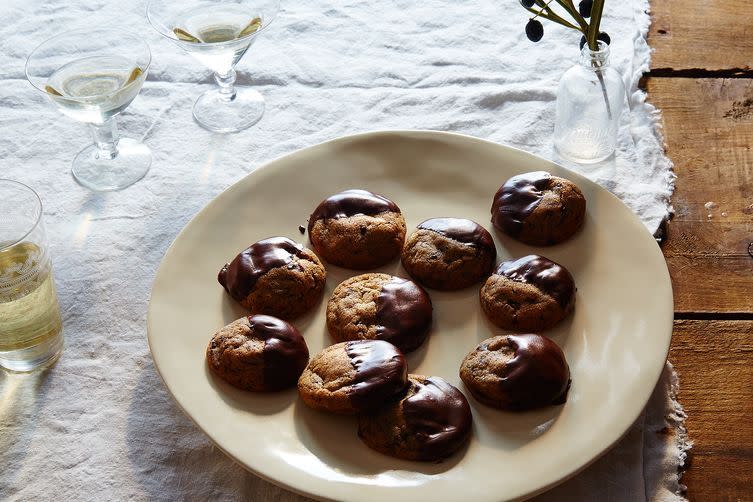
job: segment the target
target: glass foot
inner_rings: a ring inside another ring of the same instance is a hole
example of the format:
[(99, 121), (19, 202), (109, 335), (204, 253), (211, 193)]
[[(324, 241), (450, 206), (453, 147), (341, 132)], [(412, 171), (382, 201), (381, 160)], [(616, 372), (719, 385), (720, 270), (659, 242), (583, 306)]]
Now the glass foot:
[(99, 151), (95, 145), (91, 145), (80, 152), (73, 161), (72, 174), (75, 180), (81, 185), (95, 191), (115, 191), (123, 189), (142, 179), (148, 171), (152, 160), (150, 149), (138, 140), (127, 138), (121, 138), (117, 144), (118, 154), (113, 158), (105, 158), (99, 155)]
[(258, 122), (263, 117), (265, 106), (263, 96), (258, 92), (249, 88), (235, 87), (236, 95), (229, 101), (226, 96), (215, 89), (205, 92), (198, 98), (193, 107), (193, 115), (198, 124), (211, 131), (225, 133), (236, 132), (247, 128)]

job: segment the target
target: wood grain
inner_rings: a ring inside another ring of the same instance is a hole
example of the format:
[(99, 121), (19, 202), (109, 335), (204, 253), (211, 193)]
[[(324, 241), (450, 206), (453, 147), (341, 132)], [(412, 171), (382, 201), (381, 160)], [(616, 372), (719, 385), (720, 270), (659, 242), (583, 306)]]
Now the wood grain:
[(696, 74), (689, 72), (685, 76), (697, 76), (723, 69), (730, 75), (744, 75), (753, 76), (753, 11), (749, 0), (713, 0), (709, 1), (687, 0), (655, 0), (650, 3), (653, 21), (649, 34), (649, 44), (657, 50), (652, 58), (652, 69), (695, 70)]
[(675, 216), (667, 225), (667, 237), (663, 248), (672, 278), (675, 295), (675, 309), (680, 316), (685, 313), (737, 313), (750, 315), (753, 311), (753, 257), (748, 254), (748, 248), (753, 239), (753, 118), (753, 81), (746, 79), (712, 79), (650, 78), (647, 83), (650, 101), (662, 110), (667, 153), (674, 163), (677, 177), (673, 203)]
[(689, 500), (750, 500), (753, 495), (753, 425), (753, 331), (753, 321), (676, 321), (670, 354), (670, 359), (680, 375), (680, 387), (679, 398), (688, 415), (686, 425), (690, 437), (695, 443), (690, 455), (690, 465), (682, 480), (688, 487)]

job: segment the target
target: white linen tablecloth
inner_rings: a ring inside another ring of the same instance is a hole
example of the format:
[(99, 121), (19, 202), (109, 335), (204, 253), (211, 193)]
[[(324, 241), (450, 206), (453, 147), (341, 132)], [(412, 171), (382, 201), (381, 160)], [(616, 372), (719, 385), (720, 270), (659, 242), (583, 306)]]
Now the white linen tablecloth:
[[(49, 371), (31, 375), (0, 374), (0, 500), (303, 500), (242, 470), (214, 447), (169, 398), (153, 366), (146, 341), (146, 314), (153, 277), (165, 250), (188, 220), (213, 197), (266, 161), (299, 148), (343, 135), (375, 129), (434, 129), (461, 132), (504, 143), (555, 159), (551, 142), (556, 84), (563, 72), (578, 60), (578, 34), (546, 22), (544, 40), (532, 45), (523, 34), (528, 14), (513, 0), (392, 0), (286, 1), (272, 28), (260, 38), (238, 67), (240, 82), (257, 87), (267, 99), (267, 113), (257, 126), (235, 135), (215, 135), (196, 126), (190, 114), (194, 98), (212, 84), (209, 72), (151, 29), (145, 18), (145, 2), (102, 0), (3, 0), (0, 12), (0, 175), (35, 187), (44, 202), (67, 345), (60, 361)], [(48, 37), (68, 29), (107, 25), (141, 34), (152, 46), (153, 62), (145, 88), (119, 120), (123, 134), (145, 139), (155, 158), (147, 178), (122, 192), (98, 194), (77, 186), (70, 176), (70, 160), (89, 140), (86, 127), (59, 114), (24, 78), (25, 57)], [(650, 57), (645, 38), (649, 21), (647, 0), (608, 1), (603, 27), (612, 37), (612, 62), (624, 73), (631, 109), (623, 115), (617, 157), (593, 167), (565, 164), (608, 188), (630, 206), (653, 233), (668, 213), (673, 177), (657, 128), (658, 114), (636, 85)], [(548, 500), (681, 500), (678, 472), (688, 446), (682, 425), (684, 414), (674, 398), (677, 380), (669, 365), (644, 413), (617, 446), (580, 475), (541, 497)]]

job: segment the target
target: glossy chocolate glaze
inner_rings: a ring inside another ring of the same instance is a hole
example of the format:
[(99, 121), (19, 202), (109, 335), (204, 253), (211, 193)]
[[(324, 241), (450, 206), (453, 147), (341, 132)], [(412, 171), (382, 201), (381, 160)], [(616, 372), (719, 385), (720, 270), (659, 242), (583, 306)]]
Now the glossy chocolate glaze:
[(252, 315), (247, 318), (253, 337), (264, 341), (263, 356), (264, 365), (263, 370), (265, 387), (269, 390), (279, 390), (293, 386), (309, 362), (309, 352), (305, 340), (296, 328), (290, 324), (275, 317), (264, 315)]
[(454, 218), (433, 218), (424, 221), (418, 225), (418, 229), (423, 229), (432, 231), (455, 240), (464, 244), (468, 244), (483, 250), (492, 251), (496, 254), (496, 249), (491, 235), (485, 228), (473, 221), (468, 219)]
[(392, 343), (405, 352), (415, 349), (423, 342), (431, 326), (433, 309), (429, 295), (419, 286), (412, 281), (393, 276), (390, 281), (383, 284), (377, 301), (376, 321), (378, 325), (377, 338)]
[(529, 255), (518, 259), (504, 262), (499, 265), (496, 274), (504, 276), (515, 281), (533, 284), (544, 293), (554, 298), (563, 309), (567, 310), (572, 306), (576, 289), (573, 278), (566, 268), (544, 257), (537, 255)]
[(286, 266), (291, 263), (294, 257), (299, 256), (304, 250), (303, 246), (287, 238), (281, 237), (273, 237), (256, 242), (236, 256), (231, 262), (223, 266), (218, 275), (218, 281), (235, 300), (240, 301), (245, 299), (252, 290), (260, 277), (274, 268)]
[(346, 342), (346, 351), (356, 371), (349, 395), (351, 402), (360, 410), (372, 409), (382, 405), (404, 392), (408, 384), (407, 376), (408, 372), (407, 363), (402, 353), (393, 345), (387, 342), (379, 340), (359, 340)]
[(440, 377), (423, 377), (416, 375), (410, 375), (411, 385), (416, 392), (402, 401), (402, 408), (407, 430), (419, 443), (421, 457), (427, 459), (436, 459), (445, 457), (458, 449), (468, 440), (472, 426), (472, 416), (470, 407), (464, 395)]
[(512, 236), (518, 236), (522, 230), (524, 220), (531, 214), (541, 201), (544, 195), (544, 191), (548, 186), (552, 177), (548, 172), (542, 171), (526, 173), (512, 177), (500, 187), (495, 195), (491, 211), (493, 224), (497, 228)]
[(327, 219), (343, 218), (358, 215), (374, 216), (386, 212), (394, 212), (399, 213), (400, 209), (394, 202), (380, 195), (365, 190), (355, 189), (351, 189), (333, 195), (322, 201), (310, 216), (308, 226), (308, 230), (310, 234), (316, 221)]
[[(510, 335), (506, 337), (510, 346), (514, 352), (514, 356), (505, 366), (501, 376), (500, 384), (508, 397), (508, 409), (523, 410), (555, 404), (565, 403), (571, 382), (569, 368), (562, 351), (556, 343), (543, 336), (532, 334)], [(488, 344), (484, 343), (481, 348), (488, 351)]]

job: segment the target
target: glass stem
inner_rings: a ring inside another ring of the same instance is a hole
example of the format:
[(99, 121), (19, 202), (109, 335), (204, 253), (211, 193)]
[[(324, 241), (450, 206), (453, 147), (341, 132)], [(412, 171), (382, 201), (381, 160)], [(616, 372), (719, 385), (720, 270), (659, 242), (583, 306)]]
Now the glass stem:
[(225, 75), (220, 75), (219, 73), (215, 73), (214, 77), (219, 87), (219, 91), (223, 99), (227, 101), (232, 101), (236, 96), (236, 91), (234, 85), (236, 78), (236, 73), (234, 69), (230, 69)]
[(101, 124), (90, 124), (90, 128), (92, 133), (95, 144), (98, 150), (97, 157), (104, 159), (114, 159), (118, 154), (117, 144), (119, 139), (119, 135), (115, 119), (114, 117)]

